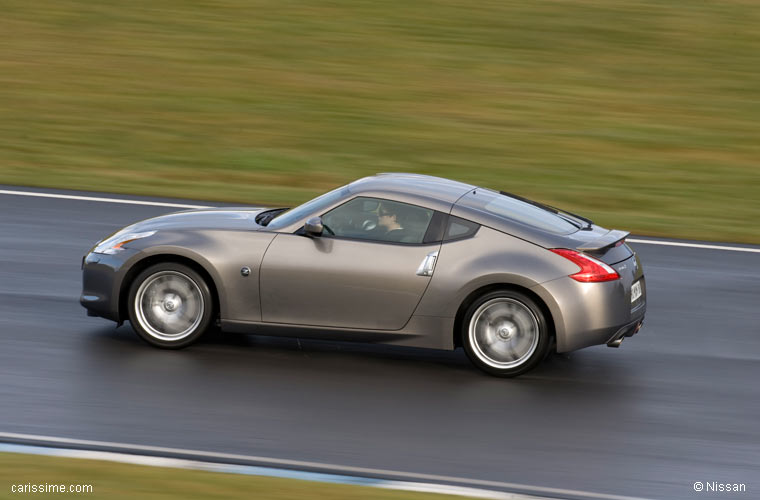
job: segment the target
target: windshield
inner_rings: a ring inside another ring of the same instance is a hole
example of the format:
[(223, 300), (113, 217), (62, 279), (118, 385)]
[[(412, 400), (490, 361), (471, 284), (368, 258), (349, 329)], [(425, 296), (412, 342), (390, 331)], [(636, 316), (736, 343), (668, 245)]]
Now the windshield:
[(324, 194), (299, 206), (282, 213), (273, 219), (267, 226), (270, 229), (281, 229), (291, 225), (302, 220), (308, 215), (316, 212), (320, 213), (325, 209), (333, 204), (348, 193), (348, 186), (343, 186), (334, 190)]

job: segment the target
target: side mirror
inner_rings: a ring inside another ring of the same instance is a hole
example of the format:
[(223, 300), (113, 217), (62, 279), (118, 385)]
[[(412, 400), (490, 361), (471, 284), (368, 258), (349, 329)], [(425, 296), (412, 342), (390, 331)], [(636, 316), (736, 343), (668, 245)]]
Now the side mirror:
[(324, 228), (321, 218), (322, 217), (316, 216), (307, 220), (304, 226), (304, 230), (307, 236), (314, 237), (319, 237), (322, 235)]

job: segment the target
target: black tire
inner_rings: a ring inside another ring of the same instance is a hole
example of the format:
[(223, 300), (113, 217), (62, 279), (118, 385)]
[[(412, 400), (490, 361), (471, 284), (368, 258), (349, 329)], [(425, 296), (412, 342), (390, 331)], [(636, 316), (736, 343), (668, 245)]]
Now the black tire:
[(154, 264), (141, 272), (131, 284), (128, 299), (128, 312), (131, 325), (140, 338), (153, 346), (170, 349), (178, 349), (193, 343), (204, 334), (212, 322), (214, 315), (212, 295), (207, 283), (196, 271), (186, 265), (170, 262)]
[(522, 293), (510, 290), (498, 290), (483, 294), (469, 306), (465, 314), (461, 334), (462, 344), (469, 358), (475, 366), (492, 375), (502, 377), (515, 377), (532, 369), (544, 359), (551, 345), (551, 336), (544, 313), (534, 300)]

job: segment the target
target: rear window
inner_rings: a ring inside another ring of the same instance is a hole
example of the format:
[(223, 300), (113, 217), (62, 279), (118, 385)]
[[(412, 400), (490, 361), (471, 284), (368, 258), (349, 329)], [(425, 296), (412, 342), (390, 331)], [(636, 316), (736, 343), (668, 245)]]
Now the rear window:
[(556, 234), (569, 234), (577, 231), (579, 227), (551, 211), (518, 199), (490, 190), (479, 188), (466, 196), (466, 204), (493, 215)]

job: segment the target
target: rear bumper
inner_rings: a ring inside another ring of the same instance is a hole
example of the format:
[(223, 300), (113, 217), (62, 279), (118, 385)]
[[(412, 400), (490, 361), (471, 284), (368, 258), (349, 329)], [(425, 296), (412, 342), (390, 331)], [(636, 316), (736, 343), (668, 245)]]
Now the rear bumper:
[[(639, 261), (635, 255), (629, 259), (614, 266), (621, 276), (618, 280), (599, 283), (580, 283), (568, 277), (558, 279), (538, 285), (532, 289), (542, 298), (549, 308), (554, 322), (557, 344), (557, 352), (567, 352), (595, 345), (607, 344), (621, 338), (634, 335), (638, 330), (645, 317), (647, 301), (645, 279)], [(642, 296), (633, 303), (631, 301), (631, 285), (637, 281), (641, 283)], [(635, 258), (637, 265), (632, 265)]]

